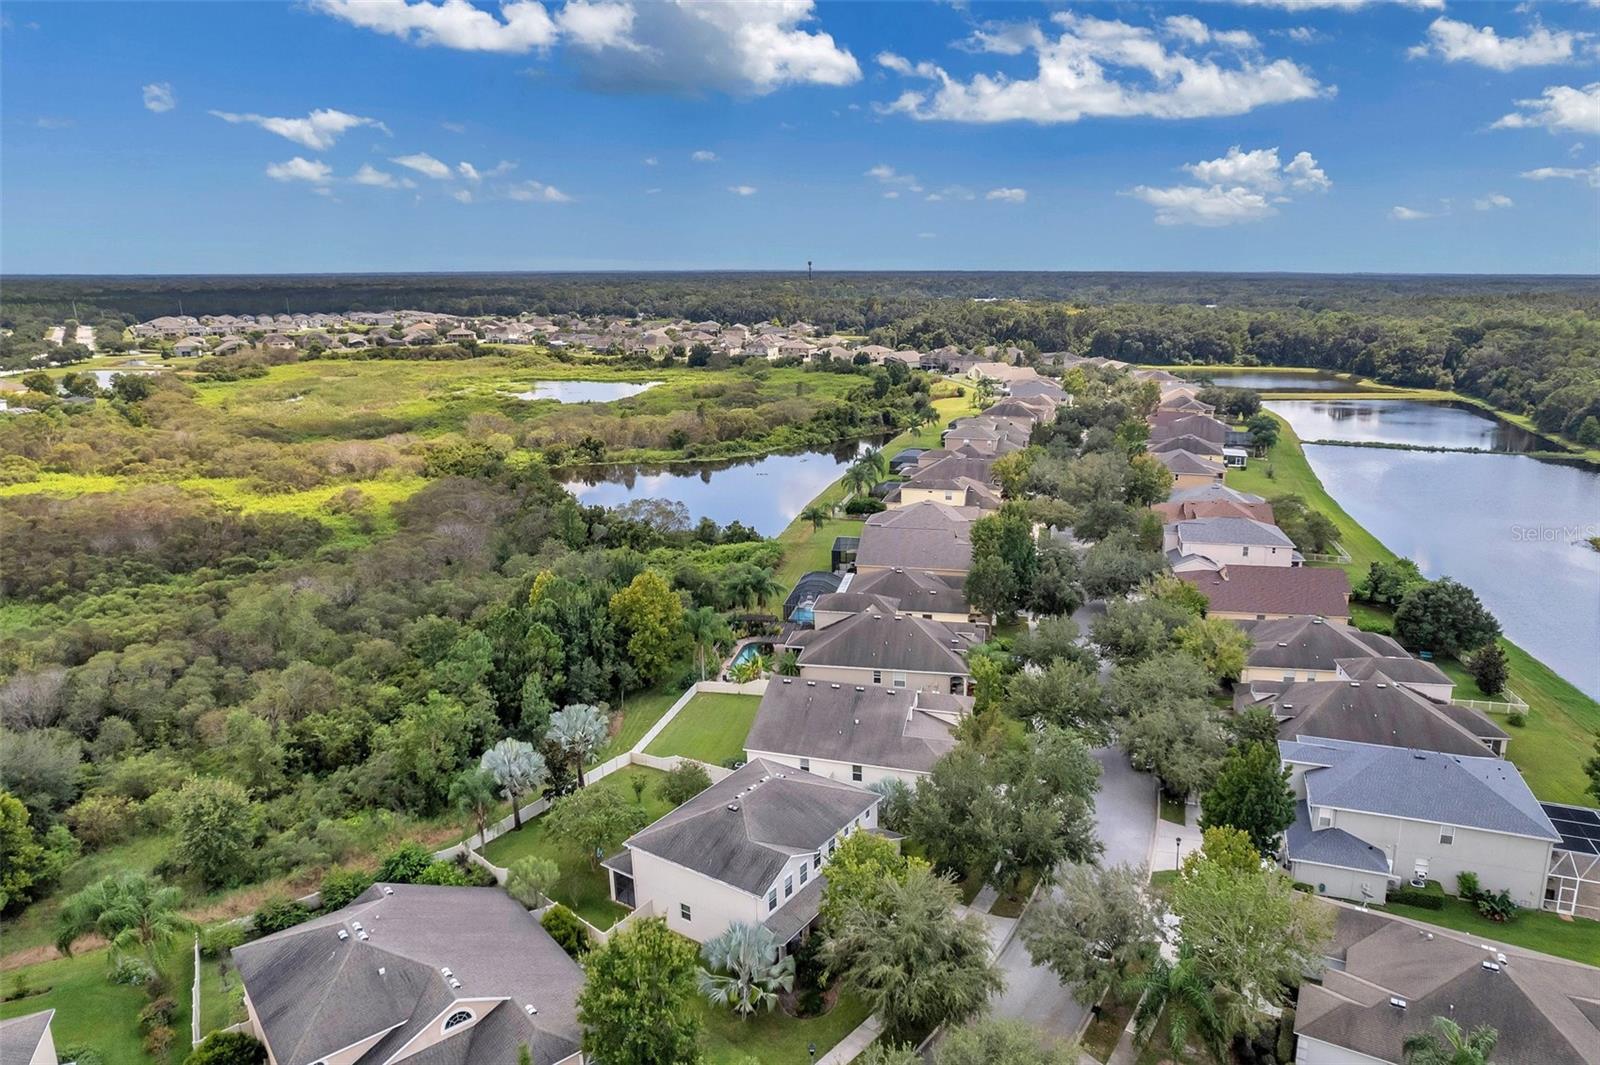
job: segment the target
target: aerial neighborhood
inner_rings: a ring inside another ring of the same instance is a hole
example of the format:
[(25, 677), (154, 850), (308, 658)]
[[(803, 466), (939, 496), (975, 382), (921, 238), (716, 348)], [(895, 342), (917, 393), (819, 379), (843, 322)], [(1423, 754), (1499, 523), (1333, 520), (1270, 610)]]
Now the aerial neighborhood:
[[(449, 486), (436, 512), (399, 504), (385, 521), (428, 530), (423, 554), (472, 581), (508, 565), (501, 602), (452, 605), (444, 584), (412, 587), (430, 613), (372, 602), (341, 672), (372, 672), (402, 653), (417, 663), (355, 736), (332, 731), (343, 679), (307, 644), (239, 711), (195, 710), (195, 726), (217, 752), (249, 738), (253, 755), (205, 762), (237, 775), (92, 794), (64, 814), (79, 829), (169, 798), (183, 855), (169, 869), (217, 889), (252, 883), (251, 853), (283, 853), (278, 891), (255, 907), (191, 920), (152, 875), (115, 874), (66, 899), (56, 942), (64, 953), (103, 933), (115, 967), (158, 989), (141, 1015), (150, 1057), (280, 1065), (557, 1065), (681, 1061), (1125, 1061), (1420, 1062), (1418, 1048), (1493, 1031), (1496, 1062), (1600, 1062), (1600, 810), (1535, 796), (1521, 732), (1530, 704), (1478, 677), (1499, 655), (1495, 621), (1464, 586), (1426, 580), (1403, 560), (1351, 558), (1348, 527), (1275, 482), (1286, 450), (1256, 394), (1114, 359), (989, 344), (917, 350), (807, 326), (663, 318), (358, 312), (154, 317), (130, 328), (112, 374), (148, 376), (147, 389), (72, 390), (129, 407), (176, 387), (222, 391), (288, 369), (360, 367), (375, 388), (394, 360), (547, 359), (604, 374), (608, 359), (670, 375), (748, 375), (801, 396), (826, 374), (847, 380), (891, 432), (849, 448), (820, 496), (792, 500), (782, 532), (685, 519), (669, 499), (575, 507), (558, 479), (529, 479), (506, 420), (481, 414), (465, 438), (400, 468)], [(289, 772), (317, 773), (354, 742), (376, 759), (338, 787), (389, 794), (383, 824), (415, 827), (366, 850), (289, 810)], [(71, 1006), (12, 1010), (36, 997), (24, 977), (8, 995), (4, 1065), (52, 1065)], [(470, 486), (515, 482), (533, 516), (492, 535), (471, 522), (510, 520)], [(306, 572), (320, 611), (358, 609), (360, 580), (331, 584)], [(1054, 1057), (950, 1058), (965, 1041), (1012, 1040)], [(32, 377), (9, 425), (51, 404)], [(212, 860), (217, 822), (253, 841)], [(269, 629), (303, 606), (275, 599), (254, 624)], [(12, 701), (36, 705), (41, 680)]]

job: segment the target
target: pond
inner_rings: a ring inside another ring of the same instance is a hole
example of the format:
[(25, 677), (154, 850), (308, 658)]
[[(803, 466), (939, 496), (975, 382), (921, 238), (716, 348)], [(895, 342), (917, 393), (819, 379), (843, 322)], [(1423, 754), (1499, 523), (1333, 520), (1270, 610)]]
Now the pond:
[(649, 467), (595, 468), (580, 470), (566, 487), (582, 504), (615, 507), (638, 499), (661, 499), (684, 503), (693, 522), (708, 516), (722, 525), (737, 520), (769, 537), (782, 531), (821, 491), (843, 474), (845, 465), (878, 441), (850, 442), (829, 450), (770, 455), (759, 459)]
[[(1414, 559), (1430, 579), (1448, 575), (1471, 587), (1498, 618), (1507, 636), (1589, 695), (1600, 695), (1600, 555), (1583, 541), (1600, 533), (1600, 471), (1523, 455), (1409, 451), (1324, 444), (1305, 446), (1308, 461), (1330, 495), (1358, 522), (1395, 553)], [(1321, 409), (1335, 404), (1298, 400), (1267, 403), (1304, 437), (1476, 446), (1495, 439), (1497, 421), (1473, 410), (1401, 400), (1359, 401), (1368, 410), (1359, 417), (1337, 418)]]
[(1471, 406), (1400, 399), (1270, 400), (1264, 406), (1285, 418), (1302, 440), (1371, 441), (1425, 447), (1516, 452), (1536, 451), (1547, 448), (1535, 434), (1490, 416)]
[(1289, 392), (1312, 391), (1350, 391), (1356, 389), (1358, 379), (1310, 369), (1267, 370), (1218, 366), (1199, 369), (1172, 367), (1173, 372), (1180, 376), (1198, 381), (1208, 378), (1218, 387), (1247, 388), (1263, 391)]
[(632, 397), (659, 385), (662, 381), (630, 382), (570, 380), (535, 381), (530, 390), (511, 394), (516, 398), (526, 401), (553, 400), (563, 404), (596, 403), (611, 402)]

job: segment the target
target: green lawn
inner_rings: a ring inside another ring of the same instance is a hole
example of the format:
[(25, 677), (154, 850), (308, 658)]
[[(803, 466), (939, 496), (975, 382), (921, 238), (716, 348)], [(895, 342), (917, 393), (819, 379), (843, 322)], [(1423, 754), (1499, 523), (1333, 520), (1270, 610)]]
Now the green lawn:
[(841, 992), (835, 1007), (822, 1017), (803, 1019), (790, 1017), (779, 1009), (741, 1021), (732, 1011), (697, 1000), (696, 1008), (705, 1026), (705, 1045), (707, 1065), (746, 1065), (751, 1062), (804, 1064), (814, 1059), (809, 1056), (809, 1045), (814, 1043), (818, 1060), (870, 1015), (866, 1005), (849, 992)]
[(161, 834), (153, 834), (84, 854), (67, 867), (59, 882), (49, 895), (33, 903), (20, 913), (5, 920), (4, 934), (0, 938), (0, 950), (8, 954), (53, 943), (58, 915), (66, 898), (102, 877), (123, 871), (150, 873), (170, 849), (171, 838)]
[(1514, 920), (1504, 923), (1494, 922), (1480, 916), (1474, 906), (1455, 897), (1445, 896), (1443, 910), (1430, 910), (1414, 906), (1391, 903), (1382, 908), (1385, 912), (1467, 933), (1473, 936), (1516, 946), (1592, 965), (1600, 963), (1600, 922), (1581, 918), (1565, 920), (1553, 913), (1540, 910), (1521, 910)]
[(1186, 805), (1184, 801), (1170, 798), (1163, 792), (1159, 798), (1159, 814), (1161, 819), (1175, 824), (1182, 825), (1186, 824)]
[[(1538, 798), (1591, 806), (1595, 798), (1587, 793), (1583, 764), (1593, 753), (1596, 735), (1600, 733), (1600, 705), (1513, 643), (1501, 639), (1510, 666), (1509, 686), (1530, 703), (1526, 727), (1507, 729), (1513, 735), (1507, 753)], [(1280, 426), (1280, 437), (1265, 461), (1257, 460), (1245, 471), (1231, 470), (1225, 475), (1229, 486), (1269, 497), (1289, 493), (1298, 494), (1313, 508), (1327, 515), (1339, 527), (1343, 544), (1353, 560), (1346, 568), (1353, 585), (1363, 579), (1371, 562), (1393, 560), (1394, 554), (1356, 522), (1329, 497), (1306, 460), (1299, 442), (1286, 422), (1274, 415)], [(1354, 603), (1353, 620), (1364, 627), (1389, 628), (1385, 613)], [(1456, 678), (1464, 698), (1484, 698), (1455, 663), (1441, 660), (1440, 665)], [(1265, 476), (1269, 464), (1275, 476)]]
[[(551, 893), (555, 899), (578, 913), (597, 928), (606, 929), (629, 911), (610, 900), (607, 873), (592, 863), (591, 856), (569, 841), (550, 838), (544, 819), (538, 818), (524, 824), (523, 830), (510, 832), (490, 843), (483, 853), (495, 865), (507, 867), (523, 856), (538, 855), (555, 859), (562, 873)], [(633, 802), (632, 780), (637, 779), (648, 781), (641, 804), (652, 822), (674, 807), (658, 794), (666, 773), (639, 766), (629, 766), (587, 786), (616, 791), (628, 801)]]
[(208, 958), (202, 954), (201, 967), (200, 1029), (203, 1036), (209, 1032), (229, 1027), (248, 1018), (243, 1003), (243, 985), (229, 958)]
[[(108, 979), (107, 951), (97, 950), (32, 966), (4, 974), (3, 986), (7, 1001), (0, 1003), (0, 1020), (52, 1009), (57, 1011), (52, 1023), (53, 1036), (58, 1052), (76, 1046), (88, 1045), (99, 1051), (106, 1065), (152, 1065), (153, 1061), (145, 1052), (136, 1016), (150, 1001), (144, 989), (112, 984)], [(179, 1061), (187, 1055), (191, 1037), (191, 989), (193, 970), (191, 941), (182, 936), (176, 937), (162, 967), (176, 1008), (172, 1060)], [(19, 991), (19, 980), (36, 993), (20, 998), (10, 998)]]
[(690, 701), (646, 749), (646, 753), (663, 757), (681, 755), (716, 765), (744, 757), (744, 744), (760, 703), (760, 698), (752, 695), (717, 694), (701, 692)]
[(679, 691), (661, 688), (642, 692), (629, 696), (623, 709), (623, 722), (620, 731), (599, 750), (593, 760), (593, 764), (599, 764), (630, 750), (683, 693)]

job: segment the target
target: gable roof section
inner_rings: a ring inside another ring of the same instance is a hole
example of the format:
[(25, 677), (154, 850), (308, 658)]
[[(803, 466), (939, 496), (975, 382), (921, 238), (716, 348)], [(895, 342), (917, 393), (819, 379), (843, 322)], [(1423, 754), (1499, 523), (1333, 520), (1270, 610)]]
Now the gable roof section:
[(918, 569), (894, 568), (872, 573), (855, 575), (847, 587), (847, 592), (882, 597), (892, 601), (906, 612), (968, 613), (968, 604), (964, 591), (964, 577), (948, 577)]
[[(1405, 659), (1411, 656), (1391, 637), (1332, 622), (1313, 616), (1295, 616), (1287, 618), (1259, 621), (1245, 625), (1254, 645), (1246, 663), (1251, 666), (1335, 670), (1343, 660), (1380, 657)], [(1296, 572), (1344, 574), (1341, 570), (1321, 570), (1301, 568)]]
[(919, 692), (889, 687), (840, 685), (794, 678), (776, 678), (768, 686), (745, 744), (746, 750), (815, 758), (925, 773), (955, 745), (952, 725), (919, 708)]
[(1279, 527), (1249, 518), (1233, 517), (1210, 517), (1183, 520), (1176, 523), (1176, 531), (1181, 543), (1269, 546), (1294, 550), (1294, 543)]
[(1486, 753), (1478, 733), (1469, 730), (1433, 702), (1380, 676), (1378, 680), (1303, 682), (1288, 685), (1268, 702), (1279, 722), (1277, 735), (1286, 739), (1315, 736), (1394, 747), (1412, 748), (1476, 757)]
[(33, 1055), (49, 1029), (55, 1010), (50, 1009), (0, 1021), (0, 1065), (30, 1065)]
[[(1193, 585), (1207, 597), (1209, 610), (1225, 613), (1310, 615), (1322, 617), (1346, 617), (1349, 613), (1350, 582), (1343, 570), (1331, 568), (1268, 566), (1240, 566), (1229, 564), (1216, 571), (1189, 571), (1175, 574)], [(1258, 626), (1269, 622), (1254, 622)]]
[(801, 669), (809, 666), (838, 667), (967, 676), (968, 668), (962, 653), (974, 642), (976, 633), (934, 620), (874, 608), (870, 608), (807, 636), (798, 659)]
[(1181, 450), (1153, 452), (1153, 456), (1164, 465), (1175, 475), (1185, 474), (1214, 476), (1220, 479), (1223, 469), (1222, 464), (1206, 461), (1192, 452)]
[(819, 850), (827, 841), (880, 801), (879, 795), (847, 783), (797, 771), (758, 757), (627, 840), (626, 848), (651, 854), (753, 894), (764, 891), (791, 857)]

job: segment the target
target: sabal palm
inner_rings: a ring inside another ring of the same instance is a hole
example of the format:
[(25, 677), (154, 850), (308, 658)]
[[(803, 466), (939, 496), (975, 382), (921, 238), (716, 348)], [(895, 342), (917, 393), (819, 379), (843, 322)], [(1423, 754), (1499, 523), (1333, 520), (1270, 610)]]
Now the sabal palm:
[[(476, 825), (480, 846), (487, 842), (486, 835), (488, 817), (493, 811), (496, 797), (500, 790), (495, 774), (481, 766), (464, 770), (452, 781), (449, 792), (449, 800), (456, 809), (469, 816)], [(466, 843), (469, 849), (472, 845), (470, 836)]]
[(728, 1006), (746, 1018), (761, 1008), (772, 1009), (776, 1003), (778, 991), (792, 990), (796, 963), (793, 957), (779, 957), (779, 945), (774, 935), (764, 926), (740, 922), (730, 925), (724, 933), (703, 945), (702, 954), (709, 968), (699, 970), (697, 977), (700, 990), (713, 1004)]
[(574, 762), (579, 787), (584, 785), (583, 763), (596, 752), (608, 737), (609, 723), (607, 716), (595, 705), (578, 703), (569, 705), (551, 715), (547, 737), (560, 751)]
[(859, 461), (849, 467), (842, 479), (843, 486), (852, 494), (866, 494), (877, 481), (875, 471), (869, 467), (862, 465)]
[(862, 453), (856, 462), (865, 466), (880, 477), (886, 476), (889, 472), (889, 461), (882, 447), (872, 447)]
[(683, 622), (685, 630), (694, 645), (701, 679), (706, 679), (706, 660), (707, 652), (732, 639), (732, 633), (724, 617), (711, 607), (703, 606), (685, 614)]
[(1402, 1045), (1403, 1057), (1406, 1065), (1489, 1065), (1491, 1055), (1498, 1041), (1498, 1031), (1489, 1025), (1481, 1025), (1467, 1033), (1450, 1018), (1436, 1016), (1433, 1020), (1435, 1031), (1426, 1031), (1406, 1038)]
[(815, 532), (833, 516), (833, 508), (822, 504), (812, 504), (803, 509), (799, 516), (802, 520), (810, 522)]
[(485, 751), (480, 760), (480, 767), (493, 776), (502, 794), (512, 802), (515, 828), (521, 829), (520, 809), (522, 796), (541, 790), (548, 781), (549, 773), (544, 757), (528, 742), (508, 737)]
[(177, 911), (183, 896), (177, 888), (164, 885), (142, 874), (127, 872), (104, 878), (69, 898), (60, 914), (56, 946), (65, 954), (70, 954), (72, 944), (84, 935), (94, 931), (110, 942), (113, 956), (123, 956), (136, 946), (142, 948), (154, 967), (162, 950), (177, 933), (194, 928), (193, 923)]
[(1181, 1057), (1191, 1033), (1195, 1034), (1209, 1047), (1219, 1060), (1224, 1060), (1221, 1024), (1216, 1009), (1212, 987), (1200, 976), (1192, 955), (1183, 952), (1175, 965), (1158, 956), (1144, 975), (1131, 982), (1130, 992), (1143, 995), (1134, 1017), (1136, 1038), (1142, 1043), (1150, 1039), (1163, 1012), (1167, 1012), (1171, 1048), (1175, 1056)]

